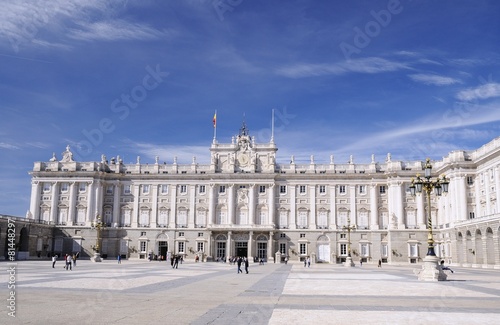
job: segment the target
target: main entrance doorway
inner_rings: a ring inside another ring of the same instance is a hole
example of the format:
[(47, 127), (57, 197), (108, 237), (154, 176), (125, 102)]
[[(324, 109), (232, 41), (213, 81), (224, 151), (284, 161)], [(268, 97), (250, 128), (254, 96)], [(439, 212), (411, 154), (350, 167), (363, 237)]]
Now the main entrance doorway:
[(245, 242), (235, 242), (236, 254), (236, 256), (245, 257), (249, 256), (248, 255), (248, 244), (245, 240)]
[(160, 259), (160, 256), (162, 260), (166, 260), (166, 257), (168, 249), (168, 242), (166, 241), (159, 241), (158, 244), (158, 254)]

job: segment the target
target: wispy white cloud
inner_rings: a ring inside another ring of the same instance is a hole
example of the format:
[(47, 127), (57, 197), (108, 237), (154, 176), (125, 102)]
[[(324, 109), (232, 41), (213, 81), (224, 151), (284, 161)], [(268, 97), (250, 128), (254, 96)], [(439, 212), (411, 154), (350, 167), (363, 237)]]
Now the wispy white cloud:
[(3, 149), (16, 150), (21, 148), (15, 145), (3, 142), (0, 142), (0, 149)]
[(104, 40), (104, 41), (127, 40), (150, 40), (164, 38), (172, 36), (174, 32), (168, 31), (161, 31), (144, 24), (132, 23), (122, 20), (115, 20), (111, 21), (105, 21), (86, 24), (80, 24), (81, 29), (72, 29), (68, 35), (70, 38), (87, 41)]
[(457, 95), (457, 99), (465, 101), (470, 101), (478, 99), (486, 99), (496, 97), (500, 97), (500, 83), (488, 83), (474, 88), (470, 88), (460, 91)]
[(329, 75), (341, 75), (349, 73), (364, 73), (371, 74), (395, 71), (405, 69), (412, 69), (409, 65), (405, 63), (387, 60), (382, 58), (374, 57), (357, 59), (328, 64), (302, 63), (289, 66), (277, 69), (276, 73), (287, 77), (296, 78)]
[[(126, 142), (127, 151), (137, 153), (143, 158), (149, 159), (149, 161), (154, 162), (156, 156), (158, 156), (161, 163), (166, 162), (171, 164), (176, 156), (178, 163), (187, 164), (192, 162), (193, 157), (196, 157), (196, 163), (207, 163), (211, 160), (206, 146), (166, 145), (159, 145), (155, 143), (135, 142), (126, 139)], [(127, 163), (131, 162), (131, 157), (127, 157), (125, 162)], [(141, 160), (142, 164), (148, 161)], [(134, 156), (133, 161), (135, 162), (135, 157)]]
[(442, 86), (454, 84), (463, 82), (461, 80), (454, 78), (442, 76), (431, 74), (412, 74), (408, 76), (414, 81), (423, 83), (429, 85), (433, 85)]

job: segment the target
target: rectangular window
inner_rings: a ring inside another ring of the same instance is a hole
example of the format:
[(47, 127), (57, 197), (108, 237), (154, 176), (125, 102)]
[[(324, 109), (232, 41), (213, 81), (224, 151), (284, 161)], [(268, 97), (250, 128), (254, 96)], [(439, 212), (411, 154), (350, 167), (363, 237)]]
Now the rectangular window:
[(179, 232), (178, 235), (180, 237), (184, 237), (184, 232)]
[(366, 192), (366, 186), (364, 185), (360, 185), (359, 188), (359, 193), (361, 194), (365, 194)]
[(125, 194), (131, 194), (131, 185), (124, 185), (123, 192)]
[(241, 189), (245, 189), (246, 187), (246, 185), (240, 185), (239, 188)]
[(259, 188), (259, 193), (265, 193), (266, 191), (266, 186), (262, 185), (260, 185)]
[(185, 243), (183, 242), (178, 242), (178, 253), (184, 253)]
[(141, 237), (144, 236), (146, 236), (146, 232), (141, 232)]
[(206, 191), (206, 186), (204, 185), (200, 185), (199, 188), (199, 192), (200, 194), (204, 194)]
[(61, 186), (61, 192), (67, 192), (68, 190), (68, 188), (69, 184), (67, 183), (62, 183)]
[(340, 234), (340, 238), (343, 239), (347, 238), (346, 237), (346, 234)]
[(143, 194), (149, 194), (150, 186), (151, 185), (144, 185), (142, 186), (143, 192)]
[(226, 187), (224, 185), (220, 185), (222, 186), (219, 186), (219, 193), (223, 194), (224, 193), (226, 192)]
[(347, 255), (347, 244), (340, 244), (340, 255), (345, 255), (343, 256)]
[(43, 192), (50, 192), (51, 187), (51, 183), (43, 183)]
[(202, 242), (198, 242), (197, 245), (197, 252), (204, 252), (204, 243)]
[(306, 234), (304, 233), (300, 233), (300, 238), (305, 238), (306, 236)]
[(85, 192), (87, 188), (87, 183), (79, 183), (78, 188), (79, 192)]
[(286, 234), (285, 233), (281, 233), (280, 236), (280, 238), (286, 238)]
[(386, 192), (386, 187), (385, 185), (381, 185), (379, 188), (379, 193), (381, 194), (385, 194)]
[(279, 250), (281, 254), (287, 254), (286, 249), (286, 245), (288, 244), (284, 243), (280, 243), (279, 246)]
[(286, 194), (286, 186), (284, 185), (280, 185), (280, 191), (279, 189), (280, 193), (281, 194)]
[(145, 241), (141, 241), (140, 244), (140, 252), (142, 253), (146, 253), (147, 249), (147, 242)]
[(164, 184), (162, 185), (161, 186), (161, 194), (167, 194), (168, 192), (168, 185)]
[(469, 219), (474, 219), (475, 217), (475, 213), (473, 212), (469, 212)]
[(324, 185), (320, 185), (319, 188), (319, 193), (321, 194), (325, 194), (326, 192), (326, 186)]
[(474, 178), (471, 176), (467, 176), (466, 181), (467, 181), (467, 185), (473, 185), (474, 183)]
[(339, 192), (340, 194), (344, 194), (346, 193), (346, 189), (345, 185), (340, 185), (339, 188)]
[(300, 243), (300, 255), (306, 255), (307, 253), (307, 244), (303, 243)]
[(388, 246), (386, 245), (382, 245), (381, 248), (381, 256), (386, 257), (388, 256)]
[(409, 245), (410, 257), (418, 257), (418, 248), (417, 244), (411, 244)]
[(306, 192), (306, 186), (304, 185), (300, 185), (299, 188), (299, 193), (301, 194), (305, 194)]
[(180, 193), (187, 193), (187, 186), (185, 185), (180, 185)]
[(363, 257), (367, 257), (369, 256), (368, 245), (366, 244), (361, 244), (360, 255)]
[(199, 232), (198, 235), (198, 237), (203, 237), (203, 232)]

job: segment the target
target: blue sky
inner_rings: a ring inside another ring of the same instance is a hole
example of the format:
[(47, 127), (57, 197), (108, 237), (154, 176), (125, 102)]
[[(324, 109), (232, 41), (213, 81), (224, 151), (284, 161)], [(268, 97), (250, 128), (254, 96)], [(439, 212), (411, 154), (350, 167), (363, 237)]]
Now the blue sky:
[(297, 162), (308, 162), (311, 154), (317, 163), (327, 163), (332, 153), (336, 162), (346, 162), (352, 154), (356, 163), (370, 162), (372, 153), (382, 163), (389, 152), (394, 160), (440, 159), (450, 151), (476, 149), (500, 134), (500, 1), (420, 1), (416, 0), (350, 1), (193, 0), (177, 1), (0, 1), (0, 158), (0, 213), (23, 216), (29, 207), (30, 179), (28, 172), (36, 161), (48, 161), (54, 151), (59, 159), (68, 144), (79, 161), (96, 161), (104, 154), (109, 158), (120, 155), (127, 164), (140, 156), (143, 163), (154, 162), (154, 155), (170, 164), (177, 155), (179, 163), (190, 163), (193, 155), (201, 163), (207, 163), (213, 134), (212, 117), (217, 109), (217, 140), (226, 143), (239, 131), (243, 118), (257, 142), (268, 142), (270, 137), (271, 113), (275, 109), (275, 141), (278, 147), (278, 162), (287, 163), (293, 154)]

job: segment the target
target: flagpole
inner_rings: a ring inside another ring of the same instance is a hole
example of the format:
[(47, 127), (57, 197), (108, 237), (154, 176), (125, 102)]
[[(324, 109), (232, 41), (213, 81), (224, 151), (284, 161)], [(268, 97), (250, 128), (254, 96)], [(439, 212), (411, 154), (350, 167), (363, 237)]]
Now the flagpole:
[(270, 143), (274, 143), (274, 109), (272, 109), (272, 116), (271, 131), (271, 138)]
[(216, 141), (216, 137), (217, 123), (217, 111), (216, 109), (214, 115), (213, 119), (214, 133), (213, 142), (215, 145)]

